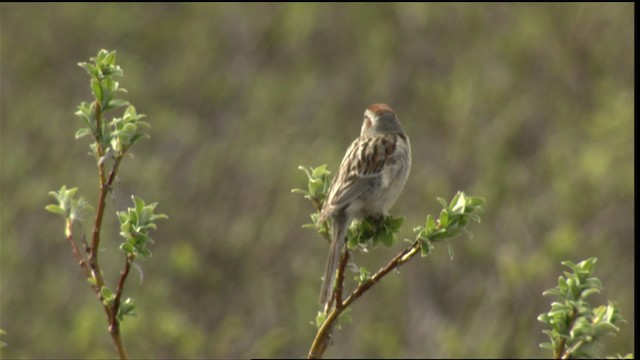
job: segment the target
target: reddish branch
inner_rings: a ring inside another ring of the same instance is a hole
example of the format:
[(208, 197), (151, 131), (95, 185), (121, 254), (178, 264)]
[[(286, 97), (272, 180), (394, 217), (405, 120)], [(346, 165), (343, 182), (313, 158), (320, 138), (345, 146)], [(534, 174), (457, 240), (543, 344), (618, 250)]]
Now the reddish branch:
[(66, 219), (66, 237), (70, 244), (71, 245), (74, 256), (78, 262), (78, 264), (81, 268), (87, 278), (91, 278), (91, 271), (87, 264), (86, 260), (82, 254), (79, 250), (75, 241), (73, 237), (72, 228), (72, 223), (70, 219)]

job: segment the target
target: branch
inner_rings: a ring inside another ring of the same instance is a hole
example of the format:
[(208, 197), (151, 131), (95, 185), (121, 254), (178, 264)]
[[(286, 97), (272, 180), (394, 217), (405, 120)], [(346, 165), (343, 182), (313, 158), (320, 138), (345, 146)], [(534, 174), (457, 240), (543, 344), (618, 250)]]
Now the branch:
[(105, 184), (103, 172), (103, 164), (99, 162), (98, 168), (100, 175), (100, 191), (93, 233), (92, 243), (91, 244), (89, 258), (89, 264), (92, 270), (93, 276), (99, 289), (103, 287), (105, 283), (98, 261), (98, 253), (100, 241), (100, 233), (106, 205), (106, 197), (108, 192), (111, 188), (112, 184), (115, 179), (122, 157), (116, 157), (108, 179)]
[(128, 355), (125, 348), (124, 344), (120, 335), (120, 331), (116, 333), (111, 333), (113, 341), (114, 341), (120, 359), (128, 359)]

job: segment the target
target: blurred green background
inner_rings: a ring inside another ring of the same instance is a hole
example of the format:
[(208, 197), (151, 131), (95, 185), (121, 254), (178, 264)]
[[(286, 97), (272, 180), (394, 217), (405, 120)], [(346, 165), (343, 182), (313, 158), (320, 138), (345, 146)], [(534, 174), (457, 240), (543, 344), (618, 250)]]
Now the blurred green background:
[[(131, 356), (149, 358), (232, 357), (305, 357), (316, 330), (312, 325), (328, 246), (313, 231), (301, 229), (313, 207), (289, 189), (306, 186), (306, 177), (297, 167), (327, 164), (334, 173), (348, 145), (359, 134), (364, 108), (379, 101), (393, 106), (412, 141), (414, 168), (392, 214), (407, 217), (401, 237), (413, 238), (412, 228), (440, 209), (435, 197), (451, 198), (458, 189), (487, 200), (482, 224), (471, 224), (474, 238), (460, 237), (451, 242), (456, 256), (450, 260), (445, 246), (439, 246), (429, 258), (412, 260), (396, 275), (389, 276), (353, 306), (353, 323), (336, 333), (328, 357), (551, 357), (537, 345), (546, 339), (536, 315), (549, 310), (551, 299), (541, 292), (556, 285), (563, 261), (598, 256), (596, 274), (604, 283), (603, 293), (593, 297), (593, 304), (615, 299), (629, 322), (601, 349), (602, 356), (634, 351), (634, 215), (633, 158), (634, 72), (634, 4), (1, 4), (1, 26), (1, 245), (0, 328), (7, 330), (1, 357), (100, 358), (115, 356), (103, 312), (79, 271), (63, 233), (63, 220), (43, 210), (54, 199), (47, 194), (66, 183), (95, 204), (98, 192), (94, 160), (87, 155), (89, 138), (73, 139), (82, 122), (73, 115), (79, 102), (90, 100), (88, 76), (78, 65), (102, 49), (116, 50), (125, 75), (120, 84), (130, 92), (124, 97), (149, 117), (151, 139), (139, 142), (121, 169), (113, 198), (108, 201), (101, 257), (108, 282), (114, 287), (122, 263), (115, 212), (131, 205), (131, 193), (159, 203), (158, 210), (171, 218), (158, 224), (152, 258), (143, 263), (144, 282), (134, 272), (125, 289), (138, 303), (138, 317), (126, 319), (121, 330)], [(405, 243), (356, 256), (357, 263), (373, 269), (392, 257)]]

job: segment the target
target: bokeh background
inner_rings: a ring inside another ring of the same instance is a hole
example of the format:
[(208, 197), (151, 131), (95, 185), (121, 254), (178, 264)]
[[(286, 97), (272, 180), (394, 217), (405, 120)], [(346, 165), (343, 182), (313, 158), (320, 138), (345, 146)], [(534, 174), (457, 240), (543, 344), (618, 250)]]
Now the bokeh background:
[[(125, 290), (137, 302), (139, 315), (123, 322), (123, 336), (131, 356), (151, 358), (305, 357), (316, 331), (312, 325), (328, 246), (313, 231), (301, 229), (313, 208), (291, 188), (306, 186), (306, 176), (296, 167), (326, 164), (335, 172), (348, 144), (358, 135), (365, 107), (381, 101), (394, 107), (413, 143), (413, 170), (392, 214), (407, 217), (401, 237), (413, 238), (412, 228), (439, 209), (436, 197), (450, 198), (458, 189), (487, 200), (482, 224), (471, 224), (474, 238), (460, 237), (451, 242), (456, 254), (452, 261), (442, 245), (429, 258), (412, 260), (353, 305), (353, 322), (336, 333), (327, 357), (551, 357), (537, 345), (546, 339), (536, 315), (549, 310), (550, 299), (541, 292), (556, 285), (564, 261), (598, 257), (596, 274), (604, 283), (603, 293), (593, 297), (593, 304), (615, 299), (629, 322), (600, 350), (602, 355), (634, 352), (634, 190), (633, 159), (634, 71), (634, 4), (1, 4), (1, 245), (0, 328), (5, 330), (2, 358), (102, 358), (115, 356), (103, 312), (79, 271), (64, 237), (62, 219), (43, 210), (53, 199), (47, 194), (63, 185), (80, 187), (79, 193), (95, 205), (98, 191), (94, 160), (87, 155), (89, 138), (73, 139), (82, 122), (73, 115), (79, 102), (90, 100), (87, 74), (78, 65), (104, 48), (116, 51), (125, 75), (120, 84), (130, 91), (125, 96), (152, 123), (151, 139), (139, 142), (121, 169), (115, 193), (108, 203), (101, 256), (107, 279), (113, 287), (122, 266), (115, 212), (130, 206), (131, 193), (159, 203), (158, 210), (171, 218), (158, 224), (152, 258), (142, 263), (144, 281), (134, 273)], [(356, 255), (357, 262), (373, 270), (406, 245)]]

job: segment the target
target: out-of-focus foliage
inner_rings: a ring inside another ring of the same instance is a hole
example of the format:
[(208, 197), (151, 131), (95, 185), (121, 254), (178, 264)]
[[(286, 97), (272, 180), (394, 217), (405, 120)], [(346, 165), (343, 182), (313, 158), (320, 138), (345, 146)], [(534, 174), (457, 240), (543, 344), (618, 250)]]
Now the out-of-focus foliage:
[[(44, 211), (50, 189), (69, 183), (92, 205), (97, 201), (95, 166), (86, 149), (86, 138), (74, 140), (74, 131), (83, 124), (74, 114), (77, 102), (88, 101), (86, 75), (76, 65), (102, 48), (117, 50), (130, 101), (153, 120), (152, 141), (138, 143), (135, 158), (123, 165), (115, 192), (107, 205), (101, 256), (103, 263), (120, 260), (117, 212), (129, 207), (131, 193), (159, 202), (170, 218), (155, 235), (154, 260), (144, 263), (144, 282), (133, 276), (126, 286), (138, 305), (138, 316), (128, 319), (121, 329), (132, 357), (304, 357), (315, 332), (314, 320), (327, 242), (301, 227), (313, 210), (307, 201), (289, 191), (306, 181), (297, 164), (326, 164), (334, 174), (347, 145), (359, 132), (364, 109), (373, 102), (386, 102), (395, 109), (412, 141), (413, 170), (392, 214), (413, 225), (437, 209), (436, 196), (448, 198), (460, 190), (487, 198), (482, 224), (474, 229), (474, 239), (456, 242), (454, 260), (445, 255), (407, 264), (352, 307), (353, 322), (334, 341), (326, 356), (397, 357), (548, 357), (537, 345), (546, 340), (536, 316), (550, 307), (542, 293), (556, 278), (560, 261), (599, 257), (599, 278), (626, 318), (633, 319), (633, 220), (634, 4), (0, 4), (1, 255), (0, 316), (4, 357), (114, 357), (102, 315), (66, 244), (59, 219)], [(605, 340), (607, 353), (631, 353), (635, 323), (622, 324), (619, 335)], [(354, 261), (371, 270), (384, 263), (394, 251), (382, 247)], [(116, 270), (104, 275), (112, 282), (118, 275)], [(596, 293), (591, 300), (600, 303), (606, 300)]]

